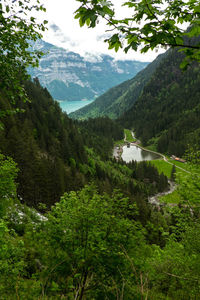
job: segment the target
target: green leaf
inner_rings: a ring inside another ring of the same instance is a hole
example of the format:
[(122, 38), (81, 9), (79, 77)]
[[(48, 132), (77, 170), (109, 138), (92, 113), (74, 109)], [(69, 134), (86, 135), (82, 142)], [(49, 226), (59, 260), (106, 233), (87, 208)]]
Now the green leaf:
[(187, 59), (185, 59), (181, 62), (180, 67), (182, 70), (186, 70), (189, 64), (189, 63)]
[(86, 19), (86, 25), (89, 26), (90, 24), (90, 18)]
[(103, 6), (103, 12), (104, 12), (110, 16), (113, 16), (114, 14), (113, 10), (112, 10), (106, 6)]

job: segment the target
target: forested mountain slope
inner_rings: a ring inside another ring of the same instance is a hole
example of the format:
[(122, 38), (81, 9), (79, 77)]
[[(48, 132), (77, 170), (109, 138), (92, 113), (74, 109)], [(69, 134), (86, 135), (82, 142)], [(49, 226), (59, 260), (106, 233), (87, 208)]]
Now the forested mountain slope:
[(82, 119), (93, 118), (101, 116), (107, 116), (113, 119), (117, 118), (131, 107), (137, 99), (141, 93), (145, 85), (151, 77), (153, 73), (159, 64), (165, 54), (161, 54), (154, 61), (147, 66), (134, 77), (133, 78), (118, 85), (112, 88), (105, 93), (99, 97), (92, 103), (70, 114), (70, 117), (78, 119)]
[(161, 62), (148, 83), (144, 88), (142, 93), (132, 108), (124, 114), (120, 120), (124, 126), (132, 128), (145, 145), (153, 138), (156, 143), (158, 151), (165, 152), (170, 154), (183, 155), (189, 144), (199, 144), (200, 140), (200, 67), (198, 63), (192, 63), (185, 72), (180, 69), (180, 64), (183, 58), (182, 54), (174, 50), (170, 50), (165, 58)]
[[(16, 101), (15, 105), (20, 112), (5, 115), (0, 121), (4, 128), (0, 130), (0, 148), (2, 153), (13, 158), (18, 165), (19, 169), (17, 180), (18, 184), (17, 193), (22, 202), (34, 207), (38, 208), (40, 203), (44, 203), (48, 207), (57, 202), (62, 194), (67, 191), (78, 190), (88, 183), (94, 182), (101, 192), (112, 192), (113, 188), (118, 188), (131, 195), (131, 191), (135, 190), (144, 198), (153, 193), (167, 187), (167, 183), (163, 176), (159, 177), (156, 170), (149, 166), (150, 172), (148, 176), (142, 171), (136, 171), (138, 168), (142, 170), (149, 167), (143, 164), (139, 167), (135, 165), (129, 168), (125, 166), (118, 170), (119, 164), (111, 159), (113, 147), (113, 141), (118, 140), (123, 138), (123, 128), (113, 121), (107, 118), (100, 118), (83, 122), (75, 122), (62, 112), (57, 102), (53, 100), (46, 88), (42, 88), (38, 80), (36, 78), (33, 82), (26, 82), (25, 86), (27, 94), (31, 102), (24, 103)], [(10, 102), (1, 92), (1, 110), (5, 112), (11, 108)], [(148, 186), (143, 180), (147, 176), (150, 180)]]
[[(28, 204), (36, 207), (39, 202), (45, 202), (47, 206), (52, 204), (59, 199), (65, 190), (70, 190), (80, 185), (80, 180), (77, 179), (78, 174), (74, 171), (74, 177), (72, 180), (72, 171), (70, 167), (70, 161), (75, 160), (79, 163), (83, 163), (87, 161), (87, 157), (81, 136), (71, 120), (61, 110), (57, 102), (54, 101), (46, 89), (42, 88), (37, 80), (34, 82), (28, 82), (25, 84), (28, 97), (32, 101), (24, 103), (16, 101), (15, 107), (25, 110), (24, 112), (8, 115), (1, 119), (4, 129), (0, 131), (0, 148), (3, 153), (12, 157), (17, 162), (20, 169), (18, 177), (18, 194), (22, 201)], [(4, 111), (11, 108), (9, 100), (2, 94), (0, 94), (0, 108)]]

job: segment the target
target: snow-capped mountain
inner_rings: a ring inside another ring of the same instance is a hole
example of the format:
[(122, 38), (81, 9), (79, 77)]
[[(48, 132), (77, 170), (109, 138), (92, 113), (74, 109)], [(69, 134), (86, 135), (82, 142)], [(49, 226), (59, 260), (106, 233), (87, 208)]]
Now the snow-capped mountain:
[(68, 51), (45, 42), (43, 40), (39, 40), (34, 44), (33, 48), (47, 53), (42, 57), (38, 68), (30, 69), (28, 70), (32, 77), (38, 77), (41, 84), (49, 90), (54, 99), (59, 100), (74, 100), (93, 99), (103, 93), (110, 88), (126, 80), (131, 78), (148, 64), (147, 62), (131, 61), (115, 61), (111, 56), (103, 55), (97, 57), (88, 54), (85, 58), (76, 53)]

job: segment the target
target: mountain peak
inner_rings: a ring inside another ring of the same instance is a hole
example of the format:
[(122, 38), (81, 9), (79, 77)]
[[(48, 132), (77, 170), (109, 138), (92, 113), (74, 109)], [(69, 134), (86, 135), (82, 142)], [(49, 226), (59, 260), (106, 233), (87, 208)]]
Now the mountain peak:
[(40, 61), (39, 67), (34, 69), (29, 69), (29, 72), (32, 77), (38, 77), (42, 85), (48, 89), (55, 100), (71, 100), (94, 99), (95, 97), (100, 95), (110, 88), (126, 80), (131, 78), (148, 64), (147, 62), (131, 61), (121, 61), (114, 60), (114, 58), (108, 55), (101, 55), (97, 56), (89, 53), (84, 57), (74, 52), (53, 45), (42, 40), (39, 40), (32, 46), (34, 50), (42, 50), (45, 54)]

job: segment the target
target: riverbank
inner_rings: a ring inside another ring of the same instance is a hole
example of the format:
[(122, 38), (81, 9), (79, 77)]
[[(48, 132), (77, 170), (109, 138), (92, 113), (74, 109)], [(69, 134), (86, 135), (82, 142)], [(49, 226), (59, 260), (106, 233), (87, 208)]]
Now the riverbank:
[(147, 152), (149, 152), (153, 154), (155, 154), (159, 156), (165, 160), (166, 160), (166, 157), (162, 154), (158, 152), (151, 150), (148, 149), (143, 147), (143, 146), (140, 145), (140, 141), (136, 142), (138, 141), (130, 143), (133, 145), (134, 145)]
[[(168, 179), (169, 186), (170, 186), (168, 190), (154, 195), (150, 197), (148, 197), (148, 202), (153, 205), (160, 208), (160, 207), (165, 206), (168, 204), (159, 200), (161, 199), (158, 198), (174, 193), (173, 192), (176, 190), (177, 186), (178, 185), (173, 182), (169, 180)], [(173, 203), (173, 205), (177, 205), (175, 204)]]
[(115, 146), (113, 150), (113, 157), (117, 160), (121, 159), (121, 157), (123, 150), (123, 145), (118, 145), (120, 146)]

